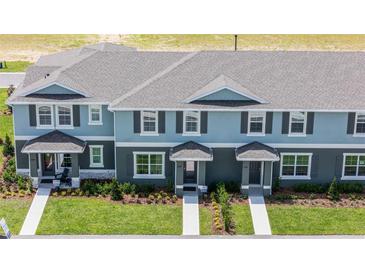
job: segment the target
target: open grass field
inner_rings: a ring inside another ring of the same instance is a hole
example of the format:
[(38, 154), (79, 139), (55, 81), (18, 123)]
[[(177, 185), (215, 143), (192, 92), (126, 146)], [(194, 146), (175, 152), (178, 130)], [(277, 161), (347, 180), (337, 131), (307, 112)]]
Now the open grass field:
[(268, 213), (273, 234), (288, 235), (307, 235), (356, 234), (365, 234), (365, 208), (319, 208), (292, 206), (287, 206), (267, 205)]
[(4, 68), (0, 69), (0, 73), (5, 72), (23, 72), (27, 69), (30, 64), (31, 66), (31, 62), (25, 61), (7, 61), (6, 64), (6, 68)]
[(122, 204), (95, 198), (70, 198), (72, 197), (60, 198), (51, 197), (48, 201), (42, 218), (37, 230), (37, 234), (77, 234), (81, 235), (106, 234), (133, 234), (156, 235), (180, 235), (182, 232), (182, 207), (175, 205), (154, 205)]
[[(15, 235), (19, 233), (31, 203), (31, 199), (1, 199), (0, 202), (0, 219), (4, 217), (9, 228), (11, 233)], [(3, 235), (3, 232), (1, 228), (0, 231), (0, 235)]]
[(251, 214), (250, 210), (249, 205), (243, 205), (233, 204), (232, 207), (236, 229), (236, 233), (237, 235), (241, 235), (254, 234), (254, 230), (253, 227)]
[[(234, 35), (222, 35), (218, 34), (214, 35), (205, 34), (199, 35), (179, 35), (171, 34), (169, 35), (0, 35), (0, 59), (17, 61), (21, 60), (35, 62), (39, 56), (85, 45), (104, 41), (108, 41), (129, 46), (136, 47), (141, 50), (155, 50), (159, 51), (164, 50), (180, 51), (185, 50), (233, 50), (234, 44)], [(242, 34), (238, 36), (238, 50), (301, 50), (352, 51), (365, 51), (365, 35), (246, 35)]]

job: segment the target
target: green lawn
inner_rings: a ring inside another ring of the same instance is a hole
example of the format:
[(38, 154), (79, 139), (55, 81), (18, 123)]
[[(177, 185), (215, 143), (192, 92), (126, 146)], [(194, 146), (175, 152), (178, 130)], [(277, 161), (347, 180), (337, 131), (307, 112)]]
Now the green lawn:
[(139, 204), (127, 205), (121, 204), (95, 198), (73, 198), (69, 197), (61, 198), (50, 197), (48, 201), (42, 218), (37, 230), (37, 234), (80, 234), (133, 234), (156, 235), (180, 235), (182, 232), (182, 207), (175, 205), (137, 205)]
[[(0, 202), (0, 219), (4, 217), (9, 228), (11, 233), (14, 235), (18, 234), (20, 230), (31, 203), (31, 200), (19, 199), (1, 199)], [(0, 228), (0, 235), (3, 235), (3, 232)]]
[(231, 206), (233, 210), (234, 219), (236, 226), (236, 234), (239, 235), (254, 234), (254, 230), (253, 227), (251, 214), (250, 209), (248, 205), (241, 205), (235, 204)]
[(0, 88), (0, 112), (2, 112), (2, 111), (7, 109), (7, 104), (6, 106), (5, 102), (7, 98), (7, 89), (5, 88)]
[(27, 61), (6, 61), (6, 68), (4, 68), (0, 69), (0, 73), (3, 72), (24, 72), (28, 67), (31, 63)]
[(267, 205), (268, 213), (273, 234), (306, 234), (311, 235), (334, 234), (365, 234), (365, 208), (322, 208), (318, 207), (314, 208), (310, 207), (292, 206), (287, 206)]
[(212, 213), (210, 209), (205, 207), (200, 207), (199, 210), (200, 231), (200, 234), (203, 235), (212, 235), (212, 229), (213, 217)]
[[(7, 98), (7, 89), (3, 89), (0, 89), (0, 138), (4, 140), (6, 134), (8, 134), (10, 137), (13, 143), (14, 143), (13, 125), (13, 121), (12, 116), (6, 115), (1, 114), (3, 110), (4, 110), (8, 107), (4, 104)], [(3, 160), (2, 149), (2, 145), (0, 145), (0, 166), (2, 166)]]

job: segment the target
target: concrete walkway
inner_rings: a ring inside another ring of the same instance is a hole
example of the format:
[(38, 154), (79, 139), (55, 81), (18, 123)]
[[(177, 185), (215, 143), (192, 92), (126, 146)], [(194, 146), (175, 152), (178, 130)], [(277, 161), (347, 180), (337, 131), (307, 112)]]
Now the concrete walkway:
[(271, 235), (271, 229), (267, 212), (263, 195), (257, 194), (252, 194), (250, 193), (248, 199), (249, 197), (249, 202), (253, 223), (255, 234), (256, 235)]
[(41, 218), (50, 193), (51, 189), (50, 187), (40, 187), (37, 191), (27, 215), (20, 232), (19, 235), (35, 235), (37, 228)]
[(1, 73), (1, 69), (0, 71), (0, 88), (6, 88), (10, 86), (11, 85), (18, 86), (23, 80), (25, 76), (25, 73), (21, 72), (11, 72), (5, 73), (7, 72)]
[(183, 235), (198, 235), (200, 234), (199, 223), (199, 204), (198, 195), (196, 194), (184, 194), (183, 197)]

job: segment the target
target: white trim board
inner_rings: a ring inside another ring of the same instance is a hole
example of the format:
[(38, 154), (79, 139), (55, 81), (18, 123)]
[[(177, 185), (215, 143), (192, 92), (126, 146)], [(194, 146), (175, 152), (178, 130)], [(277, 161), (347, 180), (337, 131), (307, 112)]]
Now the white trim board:
[[(292, 143), (263, 143), (269, 146), (277, 148), (313, 148), (326, 149), (324, 148), (333, 149), (337, 148), (340, 149), (365, 149), (365, 144), (314, 144)], [(116, 142), (115, 145), (117, 147), (173, 147), (181, 144), (185, 142)], [(208, 147), (223, 148), (235, 148), (249, 144), (247, 143), (209, 143), (201, 142), (200, 144)]]
[[(114, 141), (115, 137), (113, 136), (73, 136), (75, 137), (85, 141)], [(38, 137), (42, 135), (36, 136), (16, 135), (15, 137), (14, 135), (14, 140), (30, 140)]]

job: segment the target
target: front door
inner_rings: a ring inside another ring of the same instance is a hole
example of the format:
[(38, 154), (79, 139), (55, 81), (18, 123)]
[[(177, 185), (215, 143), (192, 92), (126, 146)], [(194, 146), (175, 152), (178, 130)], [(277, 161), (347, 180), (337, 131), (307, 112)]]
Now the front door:
[(55, 174), (55, 167), (54, 154), (50, 153), (46, 153), (44, 154), (43, 155), (42, 172), (43, 176), (54, 176)]
[(252, 185), (260, 185), (261, 183), (261, 174), (262, 162), (260, 161), (251, 161), (249, 167), (249, 184)]
[(185, 161), (184, 164), (184, 183), (187, 184), (196, 184), (197, 182), (197, 162), (195, 161)]

